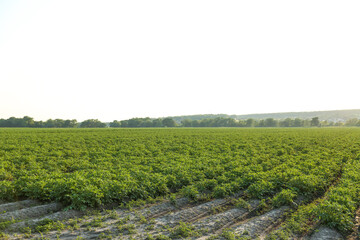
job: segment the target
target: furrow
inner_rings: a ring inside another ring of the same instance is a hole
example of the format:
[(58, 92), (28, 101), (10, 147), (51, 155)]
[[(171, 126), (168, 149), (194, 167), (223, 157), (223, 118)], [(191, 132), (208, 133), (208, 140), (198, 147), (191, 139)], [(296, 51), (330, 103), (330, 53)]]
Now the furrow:
[(58, 211), (62, 208), (62, 204), (58, 203), (51, 203), (49, 204), (43, 205), (26, 208), (9, 212), (2, 214), (0, 214), (0, 221), (4, 221), (17, 220), (21, 219), (22, 220), (27, 219), (40, 217), (48, 214), (52, 212)]
[[(135, 231), (140, 234), (135, 237), (135, 239), (142, 239), (144, 233), (152, 234), (156, 235), (161, 234), (169, 235), (168, 229), (174, 227), (181, 222), (191, 222), (195, 220), (212, 212), (214, 208), (227, 204), (229, 200), (223, 199), (218, 199), (208, 202), (195, 206), (176, 211), (177, 212), (172, 212), (160, 217), (153, 219), (153, 223), (149, 224), (140, 224), (135, 227)], [(131, 237), (123, 235), (121, 239), (131, 239)], [(152, 230), (145, 230), (152, 225)]]
[(152, 206), (148, 208), (142, 209), (139, 211), (140, 212), (138, 213), (147, 218), (156, 218), (160, 217), (165, 214), (178, 210), (185, 206), (189, 204), (190, 202), (188, 198), (180, 198), (176, 200), (175, 204), (173, 204), (170, 202), (166, 202), (156, 205)]
[(288, 205), (280, 208), (272, 210), (263, 215), (255, 217), (244, 223), (238, 226), (233, 227), (235, 233), (241, 235), (243, 235), (249, 237), (254, 238), (258, 237), (268, 229), (268, 228), (277, 223), (277, 222), (284, 214), (289, 209)]
[(334, 230), (327, 227), (322, 226), (316, 231), (315, 232), (310, 238), (310, 240), (340, 240), (344, 239), (341, 234)]
[(129, 220), (133, 220), (139, 217), (139, 216), (147, 218), (152, 218), (159, 217), (170, 212), (176, 211), (180, 209), (181, 209), (189, 204), (189, 202), (188, 198), (180, 198), (176, 200), (174, 204), (173, 204), (168, 201), (148, 207), (131, 212), (122, 210), (123, 209), (116, 210), (120, 218), (129, 218)]
[(41, 221), (45, 220), (60, 221), (81, 216), (82, 214), (81, 212), (73, 210), (70, 210), (66, 211), (61, 211), (57, 212), (38, 218), (32, 219), (25, 221), (15, 223), (11, 225), (7, 228), (7, 231), (13, 231), (21, 229), (25, 227), (33, 227), (40, 223)]
[(203, 216), (210, 213), (213, 208), (218, 207), (224, 205), (229, 201), (225, 199), (217, 199), (215, 200), (201, 204), (197, 206), (189, 208), (173, 213), (171, 213), (162, 217), (155, 219), (157, 225), (170, 226), (174, 225), (182, 221), (185, 222), (190, 222), (195, 220), (199, 217)]
[(193, 225), (196, 229), (200, 229), (206, 232), (214, 232), (220, 229), (226, 225), (233, 223), (237, 219), (245, 217), (248, 213), (259, 205), (259, 201), (257, 200), (253, 200), (255, 201), (250, 201), (250, 205), (249, 209), (243, 208), (234, 208), (218, 214), (212, 215), (193, 224)]
[(3, 204), (0, 205), (0, 211), (1, 213), (15, 211), (15, 210), (19, 210), (25, 208), (31, 207), (37, 205), (39, 205), (39, 202), (34, 200), (26, 200), (22, 201), (14, 202)]

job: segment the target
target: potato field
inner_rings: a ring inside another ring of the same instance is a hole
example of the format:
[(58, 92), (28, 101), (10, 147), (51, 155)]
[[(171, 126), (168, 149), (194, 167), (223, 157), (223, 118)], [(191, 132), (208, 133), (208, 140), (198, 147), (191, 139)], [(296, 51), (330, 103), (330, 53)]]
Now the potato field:
[(360, 205), (360, 128), (269, 128), (246, 129), (220, 128), (104, 129), (18, 129), (0, 129), (0, 236), (4, 239), (166, 239), (359, 239)]

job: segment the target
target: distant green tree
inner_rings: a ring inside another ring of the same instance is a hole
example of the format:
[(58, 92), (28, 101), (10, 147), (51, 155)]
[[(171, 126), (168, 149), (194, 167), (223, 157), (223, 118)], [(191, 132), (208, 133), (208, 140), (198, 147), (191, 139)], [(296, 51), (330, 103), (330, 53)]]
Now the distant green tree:
[(282, 127), (291, 127), (292, 126), (292, 122), (294, 122), (289, 118), (287, 118), (279, 122), (279, 126)]
[(116, 120), (115, 120), (109, 124), (110, 127), (115, 128), (121, 127), (121, 122)]
[(359, 119), (355, 118), (351, 118), (353, 119), (350, 119), (345, 122), (345, 126), (357, 126), (357, 125), (359, 121)]
[(23, 119), (23, 124), (27, 127), (34, 127), (35, 123), (33, 118), (26, 116), (24, 116)]
[(139, 118), (133, 118), (128, 120), (128, 126), (126, 127), (132, 127), (134, 128), (141, 127), (141, 125), (143, 121), (143, 119)]
[(73, 128), (77, 127), (77, 120), (73, 119), (74, 120), (65, 120), (64, 123), (63, 127), (68, 128)]
[(154, 119), (152, 122), (152, 127), (163, 127), (162, 120), (160, 119)]
[(191, 122), (192, 127), (199, 127), (200, 125), (200, 121), (198, 120), (192, 120), (192, 124)]
[(162, 123), (164, 127), (174, 127), (176, 126), (176, 122), (171, 118), (166, 118), (162, 120)]
[(103, 123), (97, 119), (89, 119), (84, 121), (80, 124), (81, 129), (82, 128), (105, 128), (107, 124)]
[(303, 127), (304, 125), (304, 124), (303, 120), (299, 119), (300, 118), (295, 118), (294, 121), (294, 125), (292, 126), (297, 127)]
[(255, 120), (251, 118), (250, 118), (246, 120), (246, 127), (254, 127), (255, 125)]
[(129, 127), (128, 126), (128, 122), (130, 121), (126, 120), (121, 120), (123, 121), (120, 121), (122, 129), (123, 128)]
[(66, 125), (65, 124), (64, 120), (60, 119), (55, 119), (53, 123), (54, 123), (54, 127), (57, 128), (62, 128)]
[(150, 118), (145, 119), (143, 122), (142, 120), (141, 127), (152, 127), (153, 123)]
[(265, 127), (265, 121), (262, 119), (257, 122), (256, 127)]
[(45, 122), (45, 126), (43, 127), (50, 128), (54, 128), (55, 126), (55, 121), (51, 119), (49, 119)]
[(272, 118), (268, 118), (266, 119), (265, 120), (265, 127), (276, 127), (277, 125), (277, 121)]
[(181, 126), (184, 127), (192, 127), (192, 121), (189, 119), (183, 119), (181, 122)]
[(313, 126), (320, 126), (320, 124), (319, 117), (313, 117), (311, 120), (310, 125)]

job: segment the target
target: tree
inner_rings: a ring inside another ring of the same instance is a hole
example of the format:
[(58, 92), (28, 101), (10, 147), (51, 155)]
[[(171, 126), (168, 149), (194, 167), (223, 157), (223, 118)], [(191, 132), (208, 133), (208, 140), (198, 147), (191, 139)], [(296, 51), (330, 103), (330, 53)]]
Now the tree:
[(350, 119), (348, 119), (345, 123), (346, 126), (356, 126), (358, 124), (359, 120), (360, 119), (354, 118)]
[(108, 125), (111, 127), (116, 128), (121, 127), (121, 122), (120, 122), (116, 120), (115, 120)]
[(265, 122), (262, 118), (260, 121), (258, 121), (256, 126), (259, 127), (265, 127)]
[(319, 117), (313, 117), (310, 123), (311, 126), (320, 126), (320, 124)]
[(126, 128), (124, 127), (128, 127), (129, 123), (128, 125), (128, 120), (122, 120), (121, 122), (120, 120), (121, 127)]
[(128, 127), (132, 127), (136, 128), (137, 127), (141, 127), (141, 123), (143, 122), (143, 119), (139, 118), (131, 118), (133, 119), (129, 119), (128, 122)]
[(277, 121), (272, 118), (268, 118), (266, 119), (265, 120), (265, 127), (276, 127), (277, 125)]
[(26, 116), (23, 117), (23, 122), (26, 128), (27, 127), (34, 127), (35, 123), (33, 119), (33, 118)]
[(64, 123), (63, 127), (68, 128), (75, 128), (77, 125), (78, 124), (76, 119), (72, 119), (74, 120), (65, 120)]
[(151, 120), (152, 119), (147, 118), (149, 119), (145, 119), (141, 124), (141, 127), (152, 127), (152, 123), (153, 124)]
[(200, 121), (198, 120), (192, 120), (191, 126), (194, 127), (199, 127), (200, 125)]
[(181, 121), (181, 125), (184, 127), (191, 127), (192, 125), (192, 121), (188, 119), (184, 119)]
[(300, 127), (304, 126), (304, 121), (298, 118), (295, 118), (294, 123), (294, 127)]
[(152, 127), (163, 127), (162, 120), (160, 119), (154, 119), (152, 122)]
[(250, 118), (246, 120), (246, 125), (244, 126), (249, 127), (254, 127), (255, 123), (255, 120), (251, 118)]
[(164, 127), (174, 127), (176, 126), (176, 122), (171, 118), (166, 118), (162, 120), (162, 123)]
[(280, 123), (280, 127), (288, 127), (292, 126), (292, 120), (289, 118), (287, 118), (285, 119), (281, 121), (280, 121), (279, 125)]
[(55, 119), (54, 122), (54, 127), (59, 128), (60, 128), (64, 127), (65, 123), (64, 120), (60, 119)]
[(97, 119), (90, 119), (88, 120), (83, 121), (80, 125), (81, 128), (105, 128), (107, 124), (103, 123)]
[(55, 127), (55, 121), (51, 119), (48, 119), (45, 123), (45, 127), (47, 128), (51, 128)]

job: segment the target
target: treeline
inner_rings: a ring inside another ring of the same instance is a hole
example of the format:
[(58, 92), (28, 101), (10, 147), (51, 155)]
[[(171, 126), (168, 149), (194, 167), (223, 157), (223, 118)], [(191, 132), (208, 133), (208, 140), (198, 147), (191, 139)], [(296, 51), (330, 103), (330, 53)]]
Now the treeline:
[(293, 119), (289, 118), (279, 120), (272, 118), (267, 118), (263, 120), (248, 119), (244, 120), (239, 120), (232, 118), (221, 117), (213, 118), (209, 118), (198, 120), (184, 119), (178, 122), (171, 118), (159, 118), (155, 119), (147, 118), (135, 118), (119, 121), (115, 120), (109, 124), (101, 122), (97, 119), (89, 119), (82, 122), (77, 122), (77, 120), (50, 119), (46, 121), (36, 121), (30, 117), (26, 116), (22, 118), (11, 117), (7, 119), (0, 119), (0, 127), (11, 127), (46, 128), (104, 128), (108, 127), (115, 128), (139, 128), (162, 127), (310, 127), (314, 126), (317, 127), (324, 126), (322, 127), (331, 126), (353, 126), (360, 127), (360, 119), (355, 118), (347, 120), (346, 122), (336, 122), (320, 121), (318, 117), (315, 117), (311, 119), (303, 119), (297, 118)]
[(96, 119), (91, 119), (84, 121), (80, 123), (75, 120), (76, 119), (71, 120), (55, 119), (49, 119), (46, 121), (35, 121), (33, 118), (26, 116), (22, 118), (9, 117), (11, 118), (5, 119), (0, 119), (0, 127), (9, 127), (24, 128), (22, 127), (31, 128), (78, 128), (76, 127), (85, 128), (103, 128), (107, 127), (107, 124), (103, 123), (100, 121)]
[(289, 118), (279, 120), (272, 118), (268, 118), (261, 120), (256, 120), (251, 118), (244, 120), (238, 120), (231, 118), (220, 118), (197, 120), (192, 120), (186, 119), (182, 120), (180, 126), (185, 127), (310, 127), (314, 126), (318, 127), (323, 126), (323, 127), (330, 126), (356, 126), (360, 127), (360, 120), (356, 118), (348, 120), (345, 122), (320, 121), (318, 117), (314, 117), (311, 119), (303, 119), (297, 118), (293, 119)]
[(78, 126), (78, 123), (76, 119), (71, 120), (55, 119), (50, 119), (46, 121), (35, 121), (33, 118), (26, 116), (22, 118), (9, 117), (11, 118), (5, 119), (0, 119), (0, 127), (19, 127), (40, 128), (73, 128)]
[(133, 119), (118, 121), (114, 121), (109, 124), (109, 127), (113, 127), (116, 128), (120, 127), (131, 128), (152, 127), (178, 127), (182, 126), (178, 124), (171, 118), (166, 118), (162, 119), (158, 118), (159, 119), (141, 118), (131, 118)]
[[(246, 119), (248, 120), (238, 120), (231, 118), (218, 117), (216, 118), (210, 118), (199, 120), (184, 119), (179, 123), (175, 122), (172, 118), (159, 119), (141, 118), (135, 118), (127, 120), (119, 121), (114, 121), (110, 123), (109, 127), (131, 127), (135, 128), (148, 127), (299, 127), (322, 126), (326, 126), (331, 124), (323, 121), (320, 122), (318, 118), (316, 117), (310, 120), (292, 119), (276, 120), (272, 118), (268, 118), (264, 120)], [(333, 123), (332, 125), (337, 125)]]

